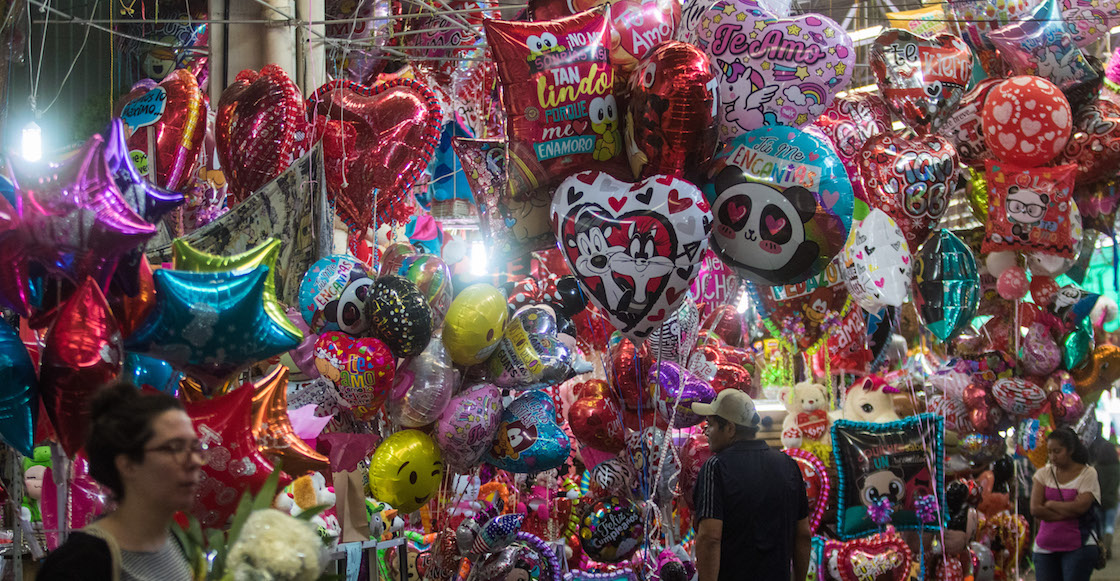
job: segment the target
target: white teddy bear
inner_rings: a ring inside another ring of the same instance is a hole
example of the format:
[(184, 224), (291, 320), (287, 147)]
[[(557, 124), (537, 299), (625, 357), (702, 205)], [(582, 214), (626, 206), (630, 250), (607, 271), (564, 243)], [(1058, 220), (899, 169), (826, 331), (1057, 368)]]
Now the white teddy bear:
[(831, 424), (828, 412), (828, 399), (826, 389), (823, 385), (809, 382), (803, 382), (779, 391), (779, 399), (786, 407), (787, 413), (782, 426), (781, 441), (785, 448), (805, 448), (808, 441), (827, 445), (831, 437), (829, 429)]

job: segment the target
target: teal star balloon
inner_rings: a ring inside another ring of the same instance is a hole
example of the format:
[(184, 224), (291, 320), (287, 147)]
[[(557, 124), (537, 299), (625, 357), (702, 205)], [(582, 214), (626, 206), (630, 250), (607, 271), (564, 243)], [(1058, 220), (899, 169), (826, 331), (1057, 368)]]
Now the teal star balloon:
[(255, 362), (283, 353), (297, 347), (303, 335), (278, 325), (268, 314), (265, 285), (270, 269), (262, 265), (254, 269), (241, 272), (190, 272), (166, 269), (155, 272), (156, 306), (141, 327), (127, 340), (126, 349), (162, 359), (217, 390), (236, 373)]

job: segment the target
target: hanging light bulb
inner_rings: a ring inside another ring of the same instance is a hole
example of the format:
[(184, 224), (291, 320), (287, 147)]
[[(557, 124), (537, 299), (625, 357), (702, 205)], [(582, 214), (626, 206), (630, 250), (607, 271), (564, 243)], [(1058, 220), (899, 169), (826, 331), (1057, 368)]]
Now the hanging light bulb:
[(488, 266), (488, 258), (485, 243), (481, 241), (472, 242), (470, 262), (470, 273), (474, 276), (482, 276), (487, 274)]
[(33, 162), (38, 162), (42, 157), (42, 131), (38, 124), (33, 121), (22, 129), (22, 137), (21, 148), (22, 156), (26, 161)]

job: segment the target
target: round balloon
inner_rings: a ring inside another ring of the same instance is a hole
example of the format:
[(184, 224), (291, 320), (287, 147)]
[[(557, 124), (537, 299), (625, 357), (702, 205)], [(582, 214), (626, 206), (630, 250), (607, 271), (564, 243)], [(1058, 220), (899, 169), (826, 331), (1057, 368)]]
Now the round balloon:
[(453, 300), (445, 318), (442, 338), (452, 360), (457, 364), (466, 366), (478, 364), (489, 358), (502, 338), (508, 315), (506, 299), (497, 288), (491, 285), (479, 283), (464, 289)]
[(984, 103), (982, 121), (985, 144), (998, 160), (1027, 167), (1032, 167), (1046, 164), (1061, 152), (1068, 142), (1072, 126), (1072, 112), (1069, 102), (1056, 85), (1048, 80), (1034, 76), (1017, 76), (1009, 79), (992, 89)]
[(424, 296), (414, 284), (406, 278), (394, 275), (379, 278), (370, 285), (365, 305), (365, 311), (370, 323), (370, 334), (384, 342), (396, 357), (410, 357), (422, 352), (432, 337), (432, 311)]
[(717, 256), (744, 278), (763, 285), (778, 285), (798, 283), (821, 273), (841, 250), (850, 230), (854, 204), (852, 188), (840, 159), (823, 139), (790, 127), (764, 127), (733, 139), (713, 163), (704, 193), (711, 199), (715, 225), (709, 241)]
[(620, 497), (611, 497), (589, 504), (580, 523), (580, 539), (582, 547), (589, 557), (601, 562), (615, 563), (625, 560), (635, 553), (641, 545), (644, 537), (644, 526), (639, 506), (632, 502)]
[[(350, 322), (348, 332), (359, 333), (364, 330), (358, 321), (364, 318), (363, 300), (371, 282), (371, 276), (365, 264), (352, 255), (332, 255), (321, 259), (314, 263), (303, 278), (299, 288), (300, 313), (314, 334), (341, 330), (339, 314), (344, 313), (343, 319)], [(343, 301), (343, 294), (353, 284), (347, 300)], [(365, 287), (365, 291), (358, 291), (361, 287)]]
[(488, 361), (488, 366), (494, 383), (500, 387), (525, 390), (542, 388), (558, 384), (571, 376), (576, 354), (575, 347), (561, 340), (556, 314), (550, 307), (535, 305), (524, 307), (516, 312), (506, 327), (504, 335)]
[(413, 428), (423, 427), (435, 421), (447, 406), (458, 382), (458, 373), (454, 368), (441, 340), (437, 337), (432, 340), (421, 354), (412, 358), (395, 373), (394, 383), (390, 400), (390, 416), (403, 426)]
[(436, 433), (436, 437), (448, 465), (457, 470), (465, 470), (474, 467), (493, 443), (503, 413), (501, 391), (493, 384), (477, 384), (453, 396), (440, 417)]
[(428, 502), (438, 491), (443, 475), (443, 464), (439, 448), (431, 437), (421, 431), (408, 429), (392, 434), (379, 445), (370, 459), (369, 476), (370, 491), (374, 499), (387, 503), (404, 514), (412, 513)]

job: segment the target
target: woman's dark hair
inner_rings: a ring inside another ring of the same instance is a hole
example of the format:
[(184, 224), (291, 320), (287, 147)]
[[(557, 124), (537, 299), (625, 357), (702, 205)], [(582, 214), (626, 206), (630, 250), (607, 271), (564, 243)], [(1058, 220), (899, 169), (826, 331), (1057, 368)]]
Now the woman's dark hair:
[(1073, 461), (1080, 464), (1089, 464), (1089, 458), (1088, 450), (1079, 437), (1071, 428), (1067, 426), (1055, 430), (1048, 435), (1047, 441), (1056, 441), (1069, 451)]
[(1099, 436), (1089, 445), (1089, 452), (1094, 466), (1120, 464), (1120, 457), (1117, 453), (1116, 447), (1105, 438)]
[(90, 428), (85, 447), (88, 456), (90, 475), (99, 482), (110, 489), (118, 501), (124, 498), (123, 484), (115, 462), (117, 456), (123, 454), (135, 462), (142, 462), (144, 455), (144, 449), (154, 432), (152, 425), (154, 418), (169, 410), (184, 410), (183, 405), (178, 399), (158, 391), (141, 391), (129, 382), (118, 382), (107, 385), (99, 390), (91, 400)]

